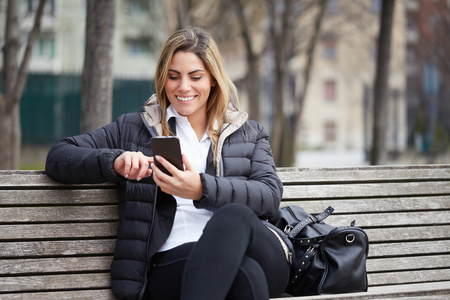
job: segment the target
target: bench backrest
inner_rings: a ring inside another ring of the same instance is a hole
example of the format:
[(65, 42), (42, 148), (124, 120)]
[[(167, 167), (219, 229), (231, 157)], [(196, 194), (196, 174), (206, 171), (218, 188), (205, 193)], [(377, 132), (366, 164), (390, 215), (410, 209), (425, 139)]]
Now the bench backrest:
[[(109, 267), (113, 253), (118, 219), (117, 214), (117, 198), (114, 186), (110, 184), (92, 185), (66, 185), (55, 182), (41, 171), (0, 171), (0, 299), (16, 299), (22, 292), (34, 299), (113, 299), (110, 290)], [(369, 285), (377, 286), (450, 280), (450, 165), (427, 165), (423, 166), (310, 169), (284, 168), (277, 169), (285, 187), (282, 205), (297, 204), (312, 213), (319, 213), (331, 204), (336, 210), (325, 222), (334, 226), (346, 226), (356, 219), (356, 225), (364, 228), (369, 235), (370, 245), (368, 266)]]

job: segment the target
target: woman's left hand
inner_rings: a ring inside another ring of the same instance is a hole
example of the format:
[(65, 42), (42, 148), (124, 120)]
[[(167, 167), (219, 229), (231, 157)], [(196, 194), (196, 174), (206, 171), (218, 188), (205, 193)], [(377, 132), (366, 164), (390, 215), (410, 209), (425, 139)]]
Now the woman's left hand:
[(167, 175), (154, 164), (150, 165), (153, 171), (153, 178), (155, 182), (161, 189), (165, 193), (188, 199), (200, 200), (203, 195), (203, 188), (200, 176), (184, 154), (182, 156), (182, 160), (185, 166), (185, 170), (179, 170), (164, 158), (160, 156), (155, 156), (155, 159), (159, 161), (172, 175), (172, 176)]

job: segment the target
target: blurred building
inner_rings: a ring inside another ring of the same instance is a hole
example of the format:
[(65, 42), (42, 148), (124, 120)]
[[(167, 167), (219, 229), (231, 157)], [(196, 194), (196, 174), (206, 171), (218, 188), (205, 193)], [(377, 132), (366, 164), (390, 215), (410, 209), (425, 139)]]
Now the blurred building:
[(410, 145), (415, 145), (416, 149), (424, 153), (438, 154), (446, 151), (449, 146), (450, 132), (450, 65), (448, 57), (450, 50), (450, 0), (436, 0), (432, 1), (422, 0), (409, 0), (405, 2), (407, 18), (407, 93), (406, 91), (408, 110), (408, 140)]
[[(47, 0), (41, 24), (41, 33), (34, 46), (26, 86), (21, 101), (22, 144), (48, 144), (59, 138), (79, 133), (81, 91), (81, 75), (84, 59), (86, 8), (86, 0)], [(114, 38), (114, 60), (113, 117), (132, 111), (139, 111), (142, 104), (153, 92), (153, 75), (155, 70), (157, 55), (166, 37), (162, 1), (116, 0), (116, 20)], [(26, 44), (29, 33), (33, 25), (39, 0), (16, 0), (20, 5), (20, 29), (22, 46)], [(5, 30), (6, 9), (7, 1), (0, 1), (0, 45), (3, 45)], [(4, 61), (0, 60), (0, 67)], [(25, 47), (21, 47), (22, 53)]]
[[(367, 153), (371, 143), (373, 92), (381, 0), (329, 0), (319, 40), (315, 50), (312, 75), (306, 97), (299, 134), (299, 149), (341, 152)], [(435, 137), (435, 128), (442, 128), (450, 132), (449, 104), (449, 89), (448, 62), (430, 52), (424, 53), (419, 50), (428, 44), (445, 53), (450, 53), (447, 42), (447, 48), (439, 46), (438, 42), (448, 40), (449, 28), (441, 25), (449, 20), (449, 0), (396, 0), (393, 28), (389, 83), (391, 91), (389, 115), (387, 119), (389, 124), (388, 148), (393, 153), (404, 151), (408, 141), (412, 144), (419, 141), (422, 148), (430, 144)], [(48, 0), (41, 26), (41, 34), (34, 48), (30, 68), (30, 74), (21, 104), (23, 134), (24, 142), (49, 142), (59, 137), (78, 133), (81, 81), (80, 77), (84, 59), (84, 44), (86, 9), (86, 0)], [(113, 116), (132, 110), (139, 110), (140, 105), (153, 90), (152, 80), (157, 58), (163, 43), (174, 26), (176, 11), (170, 8), (173, 0), (116, 0), (116, 22), (114, 40), (114, 67)], [(226, 41), (220, 45), (226, 68), (233, 80), (239, 81), (245, 74), (245, 53), (240, 40), (236, 36), (234, 42)], [(23, 44), (33, 23), (38, 0), (17, 0), (21, 6), (20, 24)], [(299, 56), (289, 64), (292, 82), (302, 82), (301, 74), (305, 64), (305, 56)], [(273, 102), (266, 100), (261, 107), (264, 126), (270, 122), (270, 115), (273, 111)], [(6, 7), (6, 1), (0, 1), (0, 44), (3, 44)], [(268, 73), (263, 79), (263, 89), (272, 84), (273, 74)], [(265, 68), (271, 68), (271, 57), (264, 57)], [(305, 15), (300, 22), (311, 22), (310, 16)], [(270, 90), (264, 90), (265, 96), (271, 97)], [(258, 32), (262, 39), (265, 32)], [(247, 108), (244, 98), (243, 109)]]
[[(118, 77), (144, 78), (148, 79), (152, 78), (156, 63), (155, 53), (160, 51), (161, 43), (166, 37), (164, 30), (165, 24), (162, 12), (163, 8), (161, 1), (116, 0), (116, 21), (114, 39), (114, 74)], [(30, 66), (30, 73), (52, 73), (56, 74), (81, 73), (84, 59), (85, 28), (86, 14), (86, 0), (47, 0), (41, 26), (41, 33), (35, 45)], [(17, 0), (20, 4), (20, 24), (22, 35), (22, 43), (25, 44), (29, 33), (33, 25), (35, 13), (40, 0)], [(6, 6), (6, 1), (0, 1), (0, 33), (2, 39), (4, 34)]]
[[(314, 56), (314, 67), (306, 98), (299, 137), (302, 149), (311, 149), (344, 152), (367, 153), (371, 145), (373, 102), (373, 91), (377, 54), (377, 43), (379, 28), (379, 19), (381, 11), (381, 0), (361, 1), (329, 0), (321, 32)], [(403, 1), (396, 1), (392, 33), (389, 84), (391, 95), (389, 100), (388, 133), (387, 148), (394, 153), (405, 150), (407, 137), (406, 106), (405, 98), (406, 82), (406, 47), (405, 10)], [(303, 68), (302, 59), (297, 68)]]

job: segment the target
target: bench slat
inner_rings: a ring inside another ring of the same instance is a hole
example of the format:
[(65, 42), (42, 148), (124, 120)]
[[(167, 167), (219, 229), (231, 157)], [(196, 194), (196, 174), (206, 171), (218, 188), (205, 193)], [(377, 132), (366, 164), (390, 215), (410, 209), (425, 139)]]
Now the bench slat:
[(104, 223), (80, 223), (44, 224), (22, 225), (0, 225), (0, 240), (22, 240), (45, 239), (62, 239), (85, 238), (115, 237), (117, 229), (117, 222), (106, 222)]
[(51, 222), (55, 223), (65, 221), (73, 222), (80, 221), (118, 221), (117, 206), (115, 205), (108, 206), (70, 206), (48, 207), (24, 207), (4, 208), (0, 208), (0, 224), (5, 221), (9, 223), (16, 223)]
[(12, 294), (0, 294), (1, 300), (46, 300), (50, 299), (65, 300), (113, 300), (117, 299), (112, 294), (111, 289), (102, 289), (100, 290), (81, 290), (77, 291), (49, 292), (28, 293)]
[(113, 253), (115, 245), (115, 239), (101, 239), (97, 240), (51, 241), (13, 242), (4, 242), (0, 243), (0, 258), (17, 258), (24, 257), (57, 256), (95, 255), (110, 255)]
[(418, 241), (431, 240), (444, 239), (449, 237), (450, 228), (449, 224), (444, 226), (416, 227), (394, 228), (370, 228), (365, 230), (368, 236), (370, 242), (386, 242), (409, 241)]
[(449, 182), (407, 182), (403, 183), (363, 184), (339, 184), (329, 185), (331, 184), (315, 185), (285, 186), (282, 198), (286, 199), (309, 200), (335, 198), (360, 198), (383, 197), (408, 196), (419, 195), (427, 196), (430, 195), (450, 195), (450, 186)]
[(295, 205), (303, 207), (308, 212), (315, 214), (321, 213), (323, 211), (330, 205), (335, 208), (335, 212), (332, 214), (360, 212), (359, 213), (410, 211), (439, 210), (450, 209), (450, 195), (446, 196), (430, 196), (383, 198), (353, 199), (332, 199), (309, 201), (282, 201), (280, 206)]
[(433, 270), (419, 270), (399, 272), (374, 273), (368, 274), (368, 279), (369, 285), (373, 286), (388, 285), (396, 284), (413, 283), (429, 282), (442, 281), (450, 281), (450, 269), (435, 269)]
[(284, 184), (318, 183), (341, 182), (369, 182), (410, 181), (411, 179), (418, 180), (448, 180), (450, 176), (450, 165), (410, 165), (408, 166), (380, 166), (340, 168), (277, 168), (278, 174)]
[(402, 226), (413, 225), (417, 226), (422, 224), (425, 226), (429, 226), (445, 224), (450, 224), (450, 211), (427, 211), (425, 212), (399, 212), (379, 213), (342, 215), (331, 214), (325, 221), (327, 223), (334, 226), (348, 226), (352, 220), (356, 220), (357, 226), (364, 227), (379, 227), (377, 228), (385, 227)]
[(389, 257), (396, 256), (415, 255), (415, 258), (424, 253), (430, 254), (448, 253), (450, 248), (450, 240), (438, 240), (430, 242), (428, 241), (424, 242), (420, 241), (411, 241), (407, 243), (399, 242), (401, 243), (383, 243), (379, 244), (375, 243), (370, 243), (369, 252), (369, 257)]
[(22, 189), (41, 188), (53, 188), (51, 189), (59, 188), (66, 189), (81, 188), (85, 189), (94, 188), (101, 188), (110, 189), (115, 188), (115, 184), (110, 183), (94, 184), (65, 184), (55, 181), (46, 175), (45, 171), (19, 170), (0, 170), (0, 190), (6, 189), (12, 190), (18, 188)]
[(409, 270), (424, 269), (442, 268), (446, 268), (450, 273), (450, 255), (434, 255), (430, 256), (408, 257), (394, 257), (374, 259), (367, 259), (367, 268), (368, 272), (373, 272)]
[(444, 299), (446, 300), (450, 298), (445, 295), (450, 295), (450, 282), (446, 281), (442, 281), (438, 282), (430, 282), (417, 284), (407, 284), (388, 286), (381, 286), (369, 287), (368, 291), (360, 293), (340, 294), (326, 295), (301, 297), (294, 297), (282, 298), (283, 300), (318, 299), (326, 300), (343, 299), (409, 299)]
[(90, 189), (88, 193), (83, 189), (65, 189), (41, 190), (35, 189), (31, 190), (0, 190), (0, 206), (4, 206), (45, 205), (72, 205), (95, 204), (118, 204), (116, 189), (100, 189)]
[(69, 289), (85, 289), (108, 288), (110, 287), (110, 277), (109, 272), (105, 273), (81, 274), (59, 275), (22, 276), (10, 277), (1, 277), (0, 284), (0, 291), (5, 292), (38, 291), (45, 291)]
[(110, 265), (112, 260), (112, 256), (90, 257), (81, 257), (53, 258), (29, 259), (16, 259), (0, 260), (0, 267), (1, 265), (0, 274), (32, 274), (39, 273), (43, 274), (48, 273), (61, 273), (84, 272), (96, 272), (100, 271), (105, 272), (109, 272)]

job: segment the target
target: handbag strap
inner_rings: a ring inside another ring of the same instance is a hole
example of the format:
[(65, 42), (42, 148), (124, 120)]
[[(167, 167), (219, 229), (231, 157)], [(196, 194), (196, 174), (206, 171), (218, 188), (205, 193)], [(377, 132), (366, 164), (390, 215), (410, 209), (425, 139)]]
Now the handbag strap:
[(285, 226), (284, 232), (292, 239), (301, 231), (308, 225), (311, 223), (317, 223), (324, 220), (326, 218), (331, 214), (334, 210), (330, 205), (326, 210), (319, 214), (315, 216), (311, 215), (308, 219), (298, 222), (295, 226), (289, 225)]
[(316, 248), (315, 246), (310, 246), (304, 254), (300, 261), (299, 262), (295, 267), (294, 274), (290, 277), (290, 281), (289, 285), (295, 285), (300, 279), (302, 272), (308, 268), (310, 264), (310, 262), (313, 258), (315, 254)]

